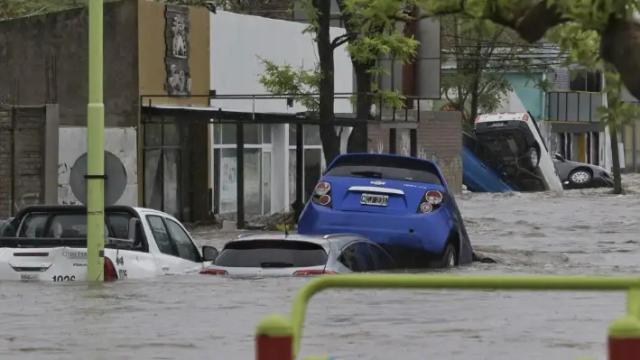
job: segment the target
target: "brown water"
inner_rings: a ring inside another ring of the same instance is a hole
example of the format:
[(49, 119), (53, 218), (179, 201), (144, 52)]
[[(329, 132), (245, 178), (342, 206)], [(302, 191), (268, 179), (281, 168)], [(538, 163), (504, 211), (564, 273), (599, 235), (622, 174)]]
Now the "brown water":
[[(93, 287), (83, 284), (0, 283), (0, 358), (77, 358), (100, 359), (141, 358), (175, 359), (250, 359), (254, 357), (253, 336), (255, 326), (262, 316), (275, 312), (288, 313), (293, 295), (308, 280), (299, 278), (239, 280), (212, 276), (191, 275), (167, 277), (146, 281), (125, 281)], [(340, 290), (323, 292), (312, 299), (302, 344), (302, 355), (329, 354), (338, 359), (548, 359), (605, 358), (606, 329), (609, 322), (624, 313), (624, 296), (620, 293), (567, 293), (439, 291)], [(547, 273), (598, 274), (636, 273), (640, 252), (640, 195), (612, 196), (602, 190), (566, 191), (561, 197), (554, 194), (465, 194), (459, 200), (473, 243), (477, 250), (496, 259), (498, 264), (477, 264), (452, 271), (458, 273)], [(199, 229), (194, 234), (205, 243), (220, 245), (236, 234)], [(626, 177), (633, 190), (640, 189), (640, 177)]]

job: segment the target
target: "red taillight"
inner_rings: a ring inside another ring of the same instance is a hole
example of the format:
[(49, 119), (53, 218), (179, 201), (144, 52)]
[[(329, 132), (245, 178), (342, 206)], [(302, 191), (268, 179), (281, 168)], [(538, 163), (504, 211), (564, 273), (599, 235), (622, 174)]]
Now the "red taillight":
[(331, 197), (328, 195), (323, 195), (317, 198), (317, 203), (321, 205), (326, 206), (330, 204), (331, 202)]
[(116, 271), (115, 267), (112, 262), (108, 257), (104, 257), (104, 273), (103, 277), (104, 281), (114, 281), (118, 279), (117, 271)]
[(422, 213), (427, 213), (432, 211), (433, 210), (433, 206), (428, 202), (422, 202), (419, 207), (419, 211)]
[(440, 192), (436, 190), (431, 190), (426, 192), (425, 196), (425, 200), (432, 205), (439, 205), (443, 200), (443, 194)]
[(320, 269), (301, 269), (303, 270), (298, 270), (294, 272), (293, 276), (312, 276), (328, 274), (338, 274), (335, 272), (330, 270)]
[(315, 187), (313, 192), (312, 201), (317, 204), (324, 206), (331, 206), (331, 183), (324, 181), (320, 181)]
[(419, 213), (429, 213), (440, 207), (444, 199), (444, 195), (442, 192), (435, 190), (430, 190), (425, 193), (423, 198), (419, 204), (417, 211)]
[(314, 190), (314, 194), (318, 196), (323, 196), (329, 194), (331, 187), (330, 183), (325, 181), (321, 181), (315, 186)]
[(228, 273), (227, 271), (222, 269), (209, 268), (205, 268), (200, 271), (200, 274), (219, 275), (228, 275)]

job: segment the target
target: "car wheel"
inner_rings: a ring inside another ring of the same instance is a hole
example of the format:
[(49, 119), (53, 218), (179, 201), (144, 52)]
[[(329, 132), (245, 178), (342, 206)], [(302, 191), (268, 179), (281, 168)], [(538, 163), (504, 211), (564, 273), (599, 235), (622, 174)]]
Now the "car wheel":
[(584, 186), (590, 183), (592, 179), (592, 175), (591, 172), (586, 169), (574, 169), (569, 175), (569, 181), (574, 185), (580, 186)]
[(455, 248), (452, 244), (448, 243), (446, 247), (440, 262), (439, 267), (443, 268), (447, 268), (454, 267), (457, 265), (457, 252)]
[(534, 146), (532, 146), (527, 152), (527, 160), (530, 168), (533, 169), (537, 168), (539, 164), (540, 158), (538, 149)]

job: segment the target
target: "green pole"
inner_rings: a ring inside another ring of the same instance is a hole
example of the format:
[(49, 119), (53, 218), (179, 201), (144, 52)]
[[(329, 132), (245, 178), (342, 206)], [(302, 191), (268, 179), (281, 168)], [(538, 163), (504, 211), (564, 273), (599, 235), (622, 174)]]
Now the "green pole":
[(89, 0), (89, 94), (87, 132), (87, 202), (87, 280), (96, 282), (103, 281), (104, 221), (104, 115), (103, 92), (103, 0)]

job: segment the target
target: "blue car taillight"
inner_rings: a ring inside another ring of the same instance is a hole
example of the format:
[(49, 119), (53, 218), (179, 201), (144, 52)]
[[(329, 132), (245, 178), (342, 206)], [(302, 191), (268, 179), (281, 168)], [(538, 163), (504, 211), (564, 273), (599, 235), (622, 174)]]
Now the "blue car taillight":
[(425, 193), (419, 205), (417, 211), (419, 213), (429, 213), (440, 207), (444, 199), (444, 196), (442, 192), (435, 190), (430, 190)]
[(318, 205), (330, 207), (331, 205), (331, 184), (325, 181), (321, 181), (315, 186), (312, 197), (312, 201)]

